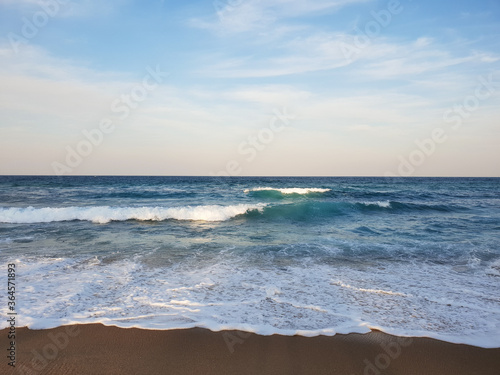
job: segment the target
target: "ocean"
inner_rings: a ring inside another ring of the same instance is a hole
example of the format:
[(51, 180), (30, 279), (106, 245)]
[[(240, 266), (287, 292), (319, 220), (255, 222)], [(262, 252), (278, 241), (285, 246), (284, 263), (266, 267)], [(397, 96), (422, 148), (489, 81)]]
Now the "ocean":
[[(76, 323), (91, 323), (152, 329), (203, 327), (213, 330), (238, 329), (266, 335), (273, 334), (313, 336), (355, 332), (362, 333), (374, 329), (401, 336), (425, 336), (456, 343), (464, 343), (484, 347), (500, 347), (500, 178), (398, 178), (310, 177), (100, 177), (0, 176), (0, 257), (6, 283), (8, 263), (16, 263), (16, 297), (17, 325), (40, 329)], [(1, 311), (7, 316), (7, 299), (2, 298)], [(0, 327), (9, 325), (4, 318)]]

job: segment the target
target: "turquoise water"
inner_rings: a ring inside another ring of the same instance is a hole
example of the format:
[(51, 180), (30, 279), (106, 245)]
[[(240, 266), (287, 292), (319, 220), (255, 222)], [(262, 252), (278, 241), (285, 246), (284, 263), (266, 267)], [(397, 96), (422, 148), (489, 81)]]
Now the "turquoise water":
[(213, 329), (236, 328), (267, 334), (275, 333), (312, 335), (367, 331), (373, 327), (393, 334), (426, 336), (487, 347), (500, 347), (500, 178), (318, 178), (246, 177), (236, 178), (190, 177), (18, 177), (1, 176), (0, 181), (0, 258), (4, 264), (17, 262), (20, 287), (18, 298), (20, 324), (40, 328), (72, 323), (102, 322), (106, 324), (161, 329), (201, 326)]

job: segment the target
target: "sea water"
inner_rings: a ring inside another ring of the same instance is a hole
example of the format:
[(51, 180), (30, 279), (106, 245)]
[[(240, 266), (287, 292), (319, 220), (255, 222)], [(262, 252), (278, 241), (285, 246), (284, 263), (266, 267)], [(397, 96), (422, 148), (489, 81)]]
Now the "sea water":
[[(204, 327), (214, 330), (237, 329), (263, 334), (306, 335), (364, 332), (374, 329), (397, 335), (426, 336), (457, 343), (465, 343), (485, 347), (500, 347), (500, 178), (420, 178), (146, 177), (62, 177), (0, 176), (0, 258), (7, 281), (7, 264), (16, 263), (16, 298), (17, 324), (38, 329), (76, 323), (92, 323), (153, 329)], [(2, 298), (1, 311), (7, 316), (7, 299)], [(8, 324), (3, 319), (0, 328)]]

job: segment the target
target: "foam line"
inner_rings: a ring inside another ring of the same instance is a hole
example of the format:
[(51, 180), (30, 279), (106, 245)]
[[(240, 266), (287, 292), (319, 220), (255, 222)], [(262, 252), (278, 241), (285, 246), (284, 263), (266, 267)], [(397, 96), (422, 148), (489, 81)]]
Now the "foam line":
[(113, 221), (140, 220), (162, 221), (167, 219), (201, 221), (225, 221), (252, 210), (261, 210), (266, 204), (256, 204), (252, 205), (242, 204), (225, 206), (215, 205), (168, 207), (111, 207), (107, 206), (85, 207), (52, 207), (36, 208), (32, 207), (22, 208), (0, 208), (0, 222), (7, 223), (39, 223), (69, 221), (75, 220), (90, 221), (96, 223), (106, 223)]

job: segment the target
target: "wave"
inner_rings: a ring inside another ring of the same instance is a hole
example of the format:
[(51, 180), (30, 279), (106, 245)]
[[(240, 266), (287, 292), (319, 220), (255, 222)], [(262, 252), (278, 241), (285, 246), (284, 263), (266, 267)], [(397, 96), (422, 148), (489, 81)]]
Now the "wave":
[(157, 191), (154, 190), (148, 191), (140, 190), (142, 191), (127, 191), (109, 192), (101, 194), (102, 195), (97, 194), (99, 198), (119, 198), (142, 199), (154, 199), (175, 196), (180, 196), (195, 195), (195, 192), (188, 192), (184, 190), (178, 189), (164, 189)]
[(356, 203), (359, 205), (367, 207), (373, 206), (383, 208), (390, 208), (391, 206), (391, 202), (387, 201), (377, 201), (375, 202), (368, 202)]
[(468, 210), (468, 208), (460, 206), (449, 205), (439, 204), (438, 205), (434, 204), (409, 203), (396, 202), (390, 201), (390, 207), (396, 210), (405, 211), (431, 211), (450, 212), (454, 212)]
[(351, 214), (374, 211), (386, 211), (391, 209), (391, 202), (339, 202), (311, 201), (302, 201), (294, 203), (271, 205), (265, 206), (262, 210), (249, 212), (245, 216), (249, 218), (260, 218), (272, 220), (285, 218), (286, 219), (304, 221), (329, 218)]
[(319, 193), (323, 193), (331, 190), (332, 189), (324, 188), (279, 188), (263, 187), (259, 187), (257, 188), (249, 189), (245, 189), (244, 192), (247, 193), (253, 191), (278, 191), (282, 193), (283, 194), (300, 194)]
[(67, 221), (80, 220), (103, 224), (112, 221), (124, 221), (128, 220), (151, 221), (161, 221), (169, 219), (179, 220), (202, 221), (225, 221), (248, 212), (262, 210), (266, 205), (260, 203), (252, 205), (241, 204), (226, 206), (215, 205), (193, 206), (169, 207), (113, 207), (105, 206), (83, 207), (52, 207), (36, 208), (32, 207), (22, 208), (0, 208), (0, 222), (20, 224), (29, 223), (41, 223)]
[(120, 207), (98, 206), (84, 207), (4, 208), (0, 208), (0, 222), (17, 224), (30, 223), (41, 223), (78, 220), (99, 223), (106, 223), (113, 221), (137, 220), (142, 221), (161, 221), (169, 219), (191, 221), (226, 221), (241, 216), (251, 219), (260, 218), (271, 220), (278, 219), (287, 219), (303, 221), (318, 218), (325, 218), (360, 213), (387, 213), (400, 214), (423, 211), (452, 212), (463, 209), (463, 207), (440, 205), (430, 205), (390, 201), (356, 202), (332, 201), (301, 201), (299, 202), (273, 205), (264, 203), (228, 205), (229, 206), (215, 205), (185, 206), (175, 207)]
[(464, 207), (440, 205), (431, 205), (411, 203), (404, 203), (393, 201), (353, 202), (343, 201), (301, 201), (295, 203), (268, 205), (257, 211), (252, 211), (245, 214), (246, 218), (261, 218), (271, 220), (277, 220), (286, 219), (302, 221), (319, 220), (348, 215), (371, 214), (398, 214), (402, 215), (423, 212), (454, 212), (464, 210)]
[(295, 187), (291, 188), (283, 188), (261, 187), (256, 187), (258, 188), (246, 189), (245, 188), (244, 193), (251, 194), (256, 197), (282, 199), (286, 196), (300, 195), (298, 196), (312, 195), (316, 195), (325, 193), (331, 191), (331, 189), (325, 188), (299, 188)]
[(416, 203), (406, 203), (394, 201), (376, 201), (372, 202), (362, 202), (354, 203), (354, 206), (362, 210), (374, 210), (387, 209), (395, 213), (398, 212), (410, 212), (427, 211), (450, 212), (454, 212), (467, 210), (466, 207), (450, 205), (443, 205)]

